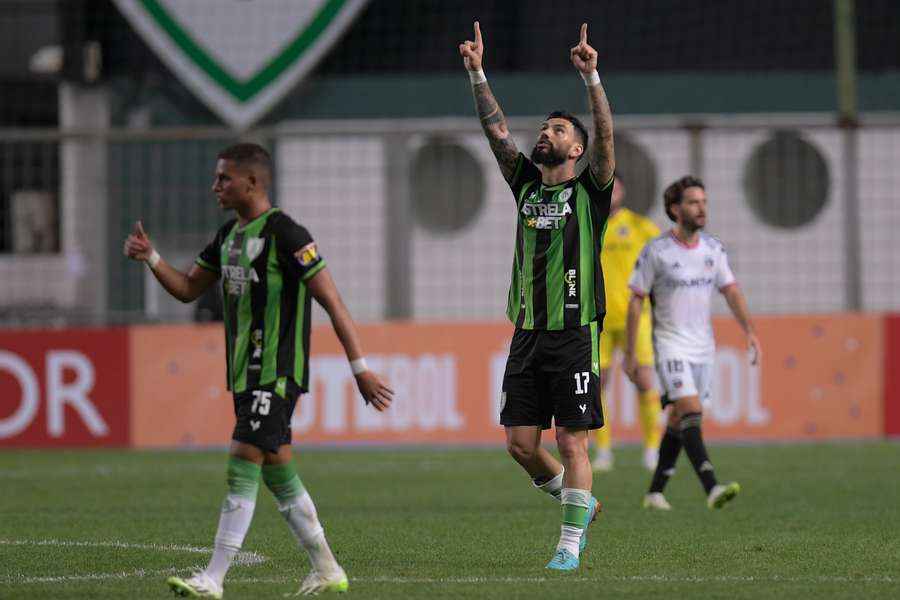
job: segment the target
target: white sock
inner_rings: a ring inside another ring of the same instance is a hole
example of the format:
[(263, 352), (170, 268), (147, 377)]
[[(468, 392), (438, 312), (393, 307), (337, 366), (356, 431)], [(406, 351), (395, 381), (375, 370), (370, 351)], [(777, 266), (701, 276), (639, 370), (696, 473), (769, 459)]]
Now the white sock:
[(577, 558), (579, 555), (579, 551), (580, 539), (583, 532), (583, 528), (574, 527), (566, 525), (562, 525), (560, 538), (557, 546), (557, 550), (566, 549)]
[(308, 492), (304, 490), (302, 495), (278, 501), (279, 505), (279, 510), (296, 538), (309, 555), (313, 570), (326, 573), (334, 571), (339, 566), (328, 544), (324, 534), (324, 530), (318, 519), (315, 506)]
[(554, 497), (558, 500), (561, 500), (563, 481), (565, 471), (564, 466), (559, 474), (547, 481), (539, 485), (533, 481), (532, 482), (535, 488)]
[(221, 586), (225, 576), (235, 556), (240, 549), (247, 532), (251, 523), (255, 507), (255, 500), (229, 493), (225, 498), (215, 539), (213, 555), (205, 572)]
[(563, 520), (559, 542), (556, 550), (565, 549), (577, 557), (579, 553), (579, 547), (580, 539), (584, 529), (575, 524), (583, 519), (584, 511), (591, 511), (590, 500), (591, 494), (589, 490), (585, 490), (574, 488), (563, 488), (561, 492), (561, 500), (563, 511)]

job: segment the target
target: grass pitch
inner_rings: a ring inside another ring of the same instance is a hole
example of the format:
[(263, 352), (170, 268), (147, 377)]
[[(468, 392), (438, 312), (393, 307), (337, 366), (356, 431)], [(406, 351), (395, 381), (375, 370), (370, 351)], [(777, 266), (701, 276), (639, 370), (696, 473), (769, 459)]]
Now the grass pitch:
[[(900, 443), (865, 444), (711, 448), (720, 480), (738, 480), (744, 489), (735, 502), (719, 512), (707, 510), (699, 484), (684, 455), (666, 494), (675, 509), (669, 513), (649, 513), (639, 507), (650, 476), (640, 467), (637, 449), (620, 449), (614, 473), (595, 477), (594, 489), (605, 510), (592, 527), (580, 570), (567, 575), (545, 571), (558, 537), (559, 505), (531, 488), (529, 480), (502, 450), (411, 449), (407, 450), (297, 451), (298, 470), (316, 502), (330, 542), (352, 581), (348, 598), (651, 598), (900, 598)], [(225, 490), (225, 452), (34, 451), (0, 453), (0, 598), (167, 598), (165, 578), (206, 564)], [(244, 545), (245, 553), (226, 579), (225, 598), (274, 599), (294, 590), (307, 570), (306, 559), (283, 524), (269, 493), (261, 484), (255, 519)]]

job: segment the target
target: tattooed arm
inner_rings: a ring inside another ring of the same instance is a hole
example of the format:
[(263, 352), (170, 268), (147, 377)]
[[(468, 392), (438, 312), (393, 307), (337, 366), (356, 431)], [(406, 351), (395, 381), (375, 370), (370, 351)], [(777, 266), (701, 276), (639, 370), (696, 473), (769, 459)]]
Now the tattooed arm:
[(583, 23), (581, 29), (581, 35), (579, 44), (571, 49), (571, 58), (574, 65), (586, 80), (589, 102), (593, 118), (594, 130), (594, 135), (588, 155), (590, 167), (599, 185), (605, 185), (611, 178), (615, 168), (615, 161), (613, 137), (613, 125), (611, 112), (605, 91), (596, 74), (597, 62), (597, 52), (587, 43), (587, 24)]
[(514, 175), (519, 155), (518, 149), (510, 136), (504, 115), (491, 90), (489, 85), (483, 76), (482, 68), (483, 44), (479, 23), (475, 21), (474, 26), (475, 41), (464, 41), (459, 47), (460, 53), (463, 57), (465, 66), (471, 75), (473, 83), (472, 89), (476, 108), (482, 127), (505, 179), (509, 181)]

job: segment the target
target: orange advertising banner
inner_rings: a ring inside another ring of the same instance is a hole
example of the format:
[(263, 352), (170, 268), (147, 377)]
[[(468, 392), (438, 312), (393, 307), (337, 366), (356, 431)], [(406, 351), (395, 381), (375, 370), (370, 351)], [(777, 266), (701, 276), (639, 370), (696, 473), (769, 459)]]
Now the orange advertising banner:
[[(500, 390), (512, 326), (504, 323), (444, 323), (436, 324), (378, 324), (359, 327), (370, 368), (384, 375), (397, 394), (392, 409), (381, 414), (363, 404), (339, 343), (328, 325), (313, 328), (310, 392), (300, 398), (291, 423), (296, 444), (503, 444), (503, 432), (498, 423)], [(708, 440), (802, 440), (877, 437), (883, 434), (883, 324), (880, 316), (823, 315), (815, 317), (760, 318), (756, 325), (765, 351), (761, 366), (750, 366), (740, 330), (729, 318), (715, 320), (718, 345), (712, 400), (705, 413), (704, 430)], [(221, 446), (228, 442), (234, 422), (232, 398), (225, 388), (224, 341), (221, 325), (131, 328), (132, 442), (137, 447)], [(615, 442), (637, 441), (640, 437), (634, 390), (615, 369), (607, 399), (607, 413)]]

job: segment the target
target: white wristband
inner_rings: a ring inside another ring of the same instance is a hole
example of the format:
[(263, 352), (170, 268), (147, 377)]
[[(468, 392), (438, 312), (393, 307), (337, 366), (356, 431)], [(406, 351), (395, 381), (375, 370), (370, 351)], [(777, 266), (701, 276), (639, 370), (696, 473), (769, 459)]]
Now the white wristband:
[(590, 74), (580, 73), (583, 79), (586, 86), (591, 87), (600, 84), (600, 80), (599, 75), (596, 69), (589, 73)]
[(471, 85), (474, 86), (478, 84), (485, 83), (487, 80), (484, 71), (480, 69), (476, 71), (468, 71), (470, 79)]
[(154, 249), (151, 254), (146, 260), (146, 264), (147, 263), (151, 269), (155, 269), (160, 261), (161, 257), (159, 253)]
[(357, 359), (350, 361), (350, 365), (352, 372), (354, 376), (361, 374), (369, 370), (365, 358), (362, 357)]

